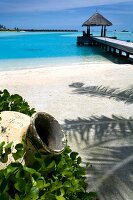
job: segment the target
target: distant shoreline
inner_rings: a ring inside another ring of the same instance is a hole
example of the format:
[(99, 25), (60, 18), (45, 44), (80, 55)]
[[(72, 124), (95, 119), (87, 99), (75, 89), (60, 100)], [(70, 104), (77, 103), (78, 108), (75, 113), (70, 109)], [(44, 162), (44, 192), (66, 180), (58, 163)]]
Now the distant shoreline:
[(43, 30), (37, 29), (26, 29), (21, 31), (35, 32), (78, 32), (78, 30), (71, 30), (67, 29), (69, 30), (65, 29), (66, 30), (62, 29), (41, 29)]
[(0, 30), (0, 32), (78, 32), (78, 30), (75, 30), (71, 29), (73, 30), (69, 29), (28, 29), (14, 30), (8, 29), (6, 30)]

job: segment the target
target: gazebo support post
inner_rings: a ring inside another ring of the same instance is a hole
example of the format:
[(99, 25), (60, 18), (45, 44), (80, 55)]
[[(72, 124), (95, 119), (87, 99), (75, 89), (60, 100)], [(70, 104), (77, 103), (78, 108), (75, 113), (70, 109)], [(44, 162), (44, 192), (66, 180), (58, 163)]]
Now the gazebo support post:
[(87, 26), (87, 36), (90, 36), (90, 26)]
[(106, 37), (106, 26), (104, 26), (104, 37)]
[(103, 27), (102, 25), (101, 32), (101, 37), (103, 37)]

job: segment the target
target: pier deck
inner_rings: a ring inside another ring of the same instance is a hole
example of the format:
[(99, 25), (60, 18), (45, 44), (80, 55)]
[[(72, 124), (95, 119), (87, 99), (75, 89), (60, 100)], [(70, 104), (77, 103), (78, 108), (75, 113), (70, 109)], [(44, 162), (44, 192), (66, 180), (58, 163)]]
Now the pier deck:
[(125, 52), (125, 53), (133, 55), (133, 44), (132, 42), (124, 41), (116, 39), (109, 38), (105, 37), (93, 37), (93, 41), (97, 42), (109, 47), (113, 48), (115, 51), (116, 49), (120, 51), (118, 52), (121, 53), (121, 51)]
[(90, 45), (97, 46), (101, 47), (107, 51), (118, 54), (120, 56), (126, 56), (128, 59), (130, 55), (133, 55), (133, 43), (129, 41), (124, 41), (112, 38), (104, 37), (88, 37), (90, 36), (86, 37), (82, 36), (83, 37), (78, 37), (77, 40), (77, 44), (80, 45), (87, 45), (85, 44)]

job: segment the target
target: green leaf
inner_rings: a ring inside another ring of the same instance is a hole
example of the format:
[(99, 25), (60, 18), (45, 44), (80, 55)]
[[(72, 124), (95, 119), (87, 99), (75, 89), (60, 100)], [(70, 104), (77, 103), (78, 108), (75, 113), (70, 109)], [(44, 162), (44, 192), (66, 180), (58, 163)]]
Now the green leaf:
[(62, 196), (56, 196), (56, 200), (67, 200)]
[(4, 89), (3, 92), (3, 96), (5, 97), (9, 97), (10, 96), (10, 92), (9, 94), (8, 90)]
[(5, 193), (8, 188), (8, 179), (7, 181), (4, 175), (2, 182), (1, 180), (0, 191), (4, 193), (2, 194), (5, 194), (4, 191)]
[(60, 188), (61, 197), (62, 196), (64, 196), (65, 192), (66, 191), (62, 188)]
[(18, 194), (15, 194), (15, 200), (21, 200)]
[(13, 144), (13, 142), (8, 143), (4, 148), (7, 149), (11, 148)]
[(88, 192), (90, 193), (85, 192), (87, 193), (82, 193), (80, 194), (82, 198), (80, 199), (83, 200), (96, 200), (97, 198), (97, 194), (94, 192)]
[(77, 164), (80, 164), (82, 161), (81, 157), (79, 156), (77, 159)]
[(5, 153), (4, 152), (1, 156), (0, 162), (1, 161), (2, 163), (6, 163), (8, 160), (8, 155)]
[(38, 173), (39, 174), (35, 169), (27, 167), (24, 167), (23, 169), (31, 174)]
[(4, 141), (0, 143), (0, 148), (4, 146), (5, 145), (5, 141)]
[(44, 188), (44, 182), (46, 182), (42, 179), (38, 180), (37, 179), (36, 184), (37, 188), (42, 189)]
[(94, 192), (89, 192), (88, 195), (88, 197), (95, 198), (97, 198), (97, 194)]
[(26, 187), (25, 180), (23, 178), (19, 178), (15, 184), (16, 185), (14, 185), (17, 190), (21, 192), (25, 191), (25, 185)]
[(5, 154), (7, 155), (11, 153), (11, 149), (13, 142), (8, 143), (4, 148), (5, 150)]
[(45, 187), (46, 189), (49, 185), (50, 187), (50, 183), (46, 183), (46, 182), (43, 177), (41, 178), (39, 178), (36, 182), (36, 187), (40, 189), (43, 189), (43, 191)]
[(59, 162), (57, 166), (59, 168), (57, 169), (61, 171), (64, 170), (68, 165), (68, 164), (63, 157), (60, 162)]
[(65, 177), (70, 178), (68, 177), (73, 177), (73, 173), (68, 169), (66, 169), (62, 172), (62, 176)]
[(15, 147), (16, 151), (17, 149), (18, 151), (23, 149), (23, 144), (20, 143), (16, 145)]
[(74, 176), (72, 180), (72, 185), (76, 187), (79, 183), (79, 179), (76, 179)]
[(12, 153), (13, 157), (15, 161), (23, 157), (23, 156), (25, 152), (23, 151), (17, 151), (16, 153)]
[(69, 146), (67, 146), (64, 151), (63, 154), (68, 154), (72, 151)]
[[(50, 191), (48, 192), (41, 197), (41, 200), (55, 200), (56, 199), (55, 195), (50, 192), (52, 191)], [(39, 198), (39, 200), (40, 200), (40, 199)]]
[(9, 194), (8, 196), (7, 192), (2, 192), (4, 193), (0, 193), (0, 200), (9, 200)]
[(16, 145), (15, 148), (17, 151), (16, 153), (12, 153), (13, 157), (15, 161), (23, 157), (25, 153), (25, 151), (23, 147), (23, 144), (20, 143)]
[(57, 180), (53, 183), (52, 183), (51, 187), (52, 185), (51, 189), (52, 193), (54, 191), (56, 191), (61, 188), (63, 187), (62, 183)]
[(21, 163), (17, 162), (13, 162), (8, 166), (15, 169), (17, 168), (21, 169), (23, 167)]
[(39, 197), (39, 189), (35, 187), (32, 187), (29, 193), (30, 194), (27, 194), (25, 198), (22, 200), (37, 200)]
[(0, 157), (3, 152), (3, 147), (5, 144), (4, 140), (3, 142), (0, 143)]
[(78, 155), (78, 153), (76, 152), (72, 152), (70, 155), (71, 159), (74, 160), (75, 160)]
[(65, 181), (63, 185), (65, 188), (70, 188), (72, 186), (71, 183), (72, 182), (66, 181)]
[(55, 161), (52, 161), (47, 167), (47, 169), (50, 169), (55, 167)]

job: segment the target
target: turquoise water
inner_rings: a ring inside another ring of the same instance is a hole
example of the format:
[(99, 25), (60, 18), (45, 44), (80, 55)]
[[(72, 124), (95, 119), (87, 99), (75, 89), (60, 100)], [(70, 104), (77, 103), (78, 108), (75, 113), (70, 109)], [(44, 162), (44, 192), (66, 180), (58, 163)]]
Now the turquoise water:
[[(12, 59), (33, 58), (47, 58), (56, 57), (54, 58), (60, 57), (64, 57), (81, 56), (81, 49), (76, 47), (76, 40), (75, 35), (74, 35), (67, 33), (14, 33), (16, 34), (10, 33), (6, 33), (5, 35), (1, 36), (0, 37), (0, 45), (1, 49), (0, 54), (0, 59)], [(83, 52), (84, 55), (93, 54), (90, 49), (84, 49)]]
[[(18, 69), (33, 68), (60, 65), (88, 64), (94, 62), (98, 63), (101, 62), (106, 62), (114, 58), (108, 54), (108, 53), (99, 48), (85, 47), (78, 47), (76, 44), (76, 40), (77, 36), (81, 35), (81, 32), (75, 32), (77, 33), (71, 32), (61, 32), (55, 33), (47, 32), (41, 33), (35, 32), (37, 33), (25, 32), (0, 32), (0, 70), (9, 70)], [(125, 40), (132, 40), (133, 36), (133, 33), (121, 33), (111, 32), (107, 34), (110, 36), (116, 36), (120, 39)]]

